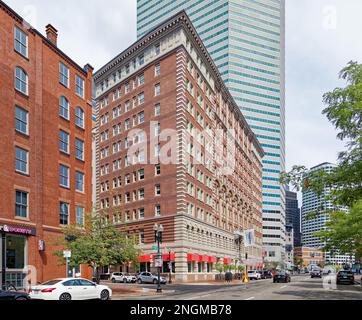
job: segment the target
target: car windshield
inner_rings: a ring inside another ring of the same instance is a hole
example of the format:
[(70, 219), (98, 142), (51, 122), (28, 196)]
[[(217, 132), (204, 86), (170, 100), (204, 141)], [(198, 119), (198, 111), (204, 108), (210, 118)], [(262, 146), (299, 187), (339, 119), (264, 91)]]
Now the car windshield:
[(41, 285), (44, 286), (51, 286), (56, 284), (62, 281), (60, 280), (52, 280), (47, 282), (46, 282)]
[(343, 271), (339, 273), (341, 274), (340, 275), (344, 276), (349, 275), (350, 275), (353, 273), (349, 271)]

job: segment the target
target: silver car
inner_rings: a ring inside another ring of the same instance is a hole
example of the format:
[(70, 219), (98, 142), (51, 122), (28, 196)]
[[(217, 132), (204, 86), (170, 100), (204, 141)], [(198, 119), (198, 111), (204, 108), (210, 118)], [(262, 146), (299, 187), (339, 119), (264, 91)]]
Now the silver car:
[[(151, 274), (153, 273), (147, 272), (141, 272), (138, 276), (138, 280), (136, 281), (140, 284), (144, 283), (148, 283), (157, 284), (158, 282), (158, 276)], [(162, 277), (160, 277), (160, 283), (162, 284), (166, 284), (167, 282), (166, 278)]]

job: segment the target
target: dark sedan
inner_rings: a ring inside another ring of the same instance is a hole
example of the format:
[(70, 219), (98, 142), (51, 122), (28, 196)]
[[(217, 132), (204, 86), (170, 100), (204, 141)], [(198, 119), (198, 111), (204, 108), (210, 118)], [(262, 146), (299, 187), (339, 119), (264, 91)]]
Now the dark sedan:
[(6, 291), (0, 290), (0, 301), (9, 301), (14, 300), (18, 301), (25, 300), (30, 300), (29, 296), (28, 294), (24, 292), (10, 291)]
[(272, 279), (273, 277), (273, 276), (271, 272), (272, 271), (262, 271), (260, 272), (261, 276), (261, 279)]
[(349, 284), (353, 285), (355, 282), (355, 280), (354, 275), (352, 271), (339, 271), (337, 275), (337, 285), (342, 284)]
[(310, 272), (311, 278), (322, 278), (322, 271), (320, 270), (313, 270)]
[(279, 272), (275, 274), (273, 278), (273, 283), (279, 283), (281, 282), (286, 283), (291, 282), (291, 278), (289, 274), (290, 273), (284, 272)]

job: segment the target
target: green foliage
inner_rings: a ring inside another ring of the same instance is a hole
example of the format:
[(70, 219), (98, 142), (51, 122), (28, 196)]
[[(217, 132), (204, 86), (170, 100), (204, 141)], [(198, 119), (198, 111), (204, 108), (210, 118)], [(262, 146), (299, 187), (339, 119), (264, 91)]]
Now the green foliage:
[(218, 264), (215, 265), (215, 269), (221, 274), (224, 270), (224, 266), (223, 265), (218, 263)]
[[(318, 234), (329, 243), (325, 249), (329, 251), (337, 251), (362, 257), (362, 244), (361, 240), (362, 220), (362, 98), (362, 65), (352, 61), (340, 72), (340, 78), (347, 81), (347, 85), (343, 88), (338, 88), (323, 95), (323, 100), (327, 107), (322, 112), (338, 131), (337, 138), (346, 143), (346, 150), (339, 154), (338, 165), (330, 174), (323, 171), (310, 173), (304, 166), (296, 166), (288, 173), (282, 173), (280, 182), (292, 185), (295, 189), (304, 191), (309, 190), (319, 195), (326, 188), (331, 188), (332, 191), (326, 200), (332, 200), (336, 208), (341, 207), (351, 208), (349, 213), (340, 211), (331, 213), (331, 220), (328, 224), (328, 230)], [(324, 208), (320, 208), (316, 214), (322, 212)]]
[(298, 268), (300, 269), (303, 268), (304, 264), (304, 260), (302, 258), (298, 257), (295, 256), (294, 259), (294, 265)]
[[(96, 269), (104, 266), (126, 264), (131, 262), (136, 266), (138, 263), (138, 258), (141, 253), (136, 247), (136, 243), (134, 239), (128, 239), (126, 235), (120, 231), (113, 225), (107, 222), (107, 216), (103, 213), (94, 213), (91, 215), (86, 215), (85, 224), (83, 228), (76, 226), (68, 226), (63, 229), (64, 237), (59, 243), (65, 248), (71, 250), (72, 254), (70, 261), (70, 266), (78, 266), (82, 264), (88, 265)], [(60, 257), (64, 263), (63, 251), (57, 251), (53, 254)]]

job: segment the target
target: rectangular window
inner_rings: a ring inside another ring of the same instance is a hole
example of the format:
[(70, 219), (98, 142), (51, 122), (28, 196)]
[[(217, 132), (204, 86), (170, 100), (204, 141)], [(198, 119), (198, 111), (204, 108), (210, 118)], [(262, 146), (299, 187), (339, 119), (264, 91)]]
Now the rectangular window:
[(15, 125), (16, 131), (20, 132), (24, 134), (28, 134), (28, 112), (20, 107), (19, 106), (15, 106)]
[(140, 230), (139, 235), (139, 243), (141, 244), (145, 244), (145, 237), (144, 230)]
[(60, 130), (59, 137), (59, 147), (60, 151), (65, 152), (63, 153), (69, 154), (69, 134), (66, 132), (62, 130)]
[(78, 171), (76, 171), (76, 190), (82, 192), (84, 192), (84, 173), (82, 173)]
[(60, 63), (60, 83), (69, 88), (69, 68), (62, 63)]
[(28, 218), (28, 193), (26, 192), (20, 191), (16, 191), (15, 211), (16, 218), (17, 217)]
[(28, 56), (28, 37), (26, 33), (25, 33), (17, 27), (15, 27), (14, 38), (14, 46), (15, 50), (23, 56), (27, 58)]
[(160, 68), (160, 64), (156, 64), (155, 67), (155, 76), (159, 76), (160, 74), (161, 69)]
[(129, 82), (125, 84), (125, 92), (126, 94), (130, 92), (130, 83)]
[(139, 124), (142, 124), (144, 121), (144, 112), (142, 112), (138, 114), (138, 120)]
[(144, 64), (144, 54), (141, 54), (138, 58), (138, 62), (140, 66)]
[(160, 116), (161, 110), (160, 104), (156, 104), (155, 107), (155, 116)]
[(76, 224), (80, 226), (84, 226), (84, 208), (82, 207), (76, 207)]
[(141, 105), (143, 104), (145, 100), (144, 93), (143, 92), (139, 94), (138, 97), (138, 104)]
[(82, 78), (77, 75), (76, 76), (76, 94), (81, 97), (84, 98), (84, 80)]
[(69, 223), (69, 204), (62, 202), (60, 202), (60, 225), (68, 225)]
[(139, 219), (142, 220), (140, 219), (144, 219), (144, 212), (145, 212), (144, 208), (142, 208), (138, 210)]
[(155, 188), (155, 196), (160, 196), (161, 194), (161, 186), (160, 185), (156, 185)]
[(140, 200), (144, 200), (144, 189), (140, 189), (138, 193), (138, 199)]
[(155, 87), (155, 96), (161, 95), (160, 94), (161, 92), (160, 91), (161, 89), (160, 84), (156, 84)]
[(155, 208), (155, 216), (160, 216), (161, 214), (161, 206), (160, 205), (156, 205)]
[(138, 171), (138, 178), (140, 181), (144, 180), (145, 176), (144, 171), (144, 169), (142, 169)]
[(155, 168), (155, 175), (158, 176), (161, 174), (161, 166), (160, 165), (156, 165)]
[(141, 74), (138, 78), (138, 85), (140, 86), (144, 84), (145, 79), (144, 74)]
[(159, 43), (155, 45), (155, 54), (158, 55), (160, 54), (160, 43)]
[(28, 151), (18, 147), (16, 147), (15, 150), (15, 167), (17, 172), (22, 172), (20, 173), (29, 174), (28, 161), (29, 152)]
[(76, 139), (75, 142), (75, 154), (76, 158), (83, 161), (84, 159), (84, 141), (80, 140), (81, 139)]
[(59, 170), (59, 183), (61, 187), (69, 188), (69, 167), (62, 165), (60, 165)]
[(125, 122), (125, 130), (129, 130), (130, 128), (130, 119), (126, 119)]

